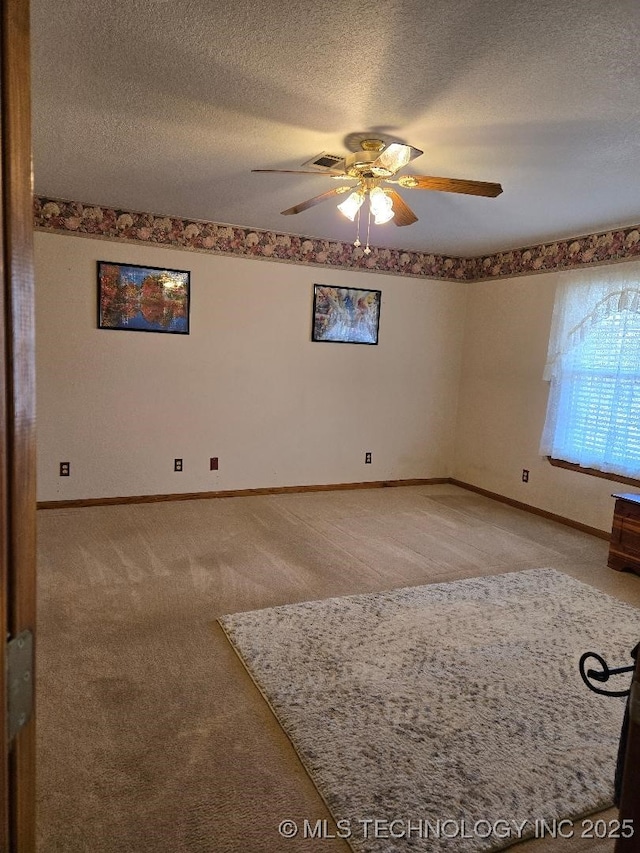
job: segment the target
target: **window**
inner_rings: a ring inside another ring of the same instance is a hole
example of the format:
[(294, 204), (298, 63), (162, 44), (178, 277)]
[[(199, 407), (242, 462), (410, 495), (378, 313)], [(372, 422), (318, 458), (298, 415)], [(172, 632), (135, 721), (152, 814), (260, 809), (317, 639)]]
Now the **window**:
[(556, 297), (545, 377), (550, 380), (550, 393), (541, 451), (552, 458), (602, 472), (640, 479), (640, 265), (633, 263), (570, 274), (572, 279), (559, 286)]

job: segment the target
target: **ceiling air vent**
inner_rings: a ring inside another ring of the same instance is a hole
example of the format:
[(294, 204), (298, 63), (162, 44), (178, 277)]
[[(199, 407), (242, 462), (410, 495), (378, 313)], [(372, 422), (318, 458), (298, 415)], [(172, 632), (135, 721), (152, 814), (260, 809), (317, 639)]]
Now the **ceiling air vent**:
[(303, 166), (311, 169), (315, 169), (320, 172), (337, 168), (344, 164), (344, 158), (345, 157), (324, 152), (302, 164)]

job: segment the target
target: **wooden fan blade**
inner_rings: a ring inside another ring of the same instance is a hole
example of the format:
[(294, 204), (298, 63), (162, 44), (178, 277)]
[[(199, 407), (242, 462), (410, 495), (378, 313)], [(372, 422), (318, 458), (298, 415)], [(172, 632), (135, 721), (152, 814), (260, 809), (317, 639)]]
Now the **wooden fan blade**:
[(337, 176), (345, 176), (345, 171), (328, 170), (324, 170), (321, 172), (313, 170), (273, 169), (252, 169), (251, 172), (280, 173), (307, 174)]
[(500, 184), (480, 181), (438, 177), (418, 175), (411, 175), (398, 178), (398, 184), (408, 189), (422, 189), (438, 191), (469, 194), (487, 197), (495, 197), (502, 193), (502, 188)]
[(346, 192), (355, 188), (352, 186), (340, 186), (298, 204), (288, 209), (281, 212), (282, 215), (290, 215), (299, 213), (324, 201)]
[(410, 225), (418, 221), (418, 218), (405, 202), (401, 196), (394, 190), (385, 189), (385, 193), (392, 199), (394, 216), (393, 221), (398, 226), (403, 226)]

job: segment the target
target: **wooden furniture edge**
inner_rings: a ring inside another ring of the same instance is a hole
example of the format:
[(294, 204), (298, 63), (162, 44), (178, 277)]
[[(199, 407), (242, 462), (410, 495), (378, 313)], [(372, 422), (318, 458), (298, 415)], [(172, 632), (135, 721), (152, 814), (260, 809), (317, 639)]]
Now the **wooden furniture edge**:
[(610, 531), (604, 531), (563, 516), (542, 509), (534, 506), (490, 491), (474, 485), (460, 481), (454, 478), (450, 478), (449, 483), (474, 492), (522, 510), (565, 525), (608, 541), (610, 538)]
[(37, 502), (38, 509), (44, 510), (51, 509), (161, 502), (170, 501), (211, 499), (220, 498), (326, 491), (365, 489), (408, 486), (447, 484), (451, 481), (446, 478), (420, 478), (396, 480), (369, 481), (350, 483), (287, 486), (201, 492), (113, 497)]
[(640, 575), (640, 495), (628, 493), (615, 493), (611, 496), (615, 499), (614, 511), (608, 557), (608, 567), (617, 571), (631, 571)]

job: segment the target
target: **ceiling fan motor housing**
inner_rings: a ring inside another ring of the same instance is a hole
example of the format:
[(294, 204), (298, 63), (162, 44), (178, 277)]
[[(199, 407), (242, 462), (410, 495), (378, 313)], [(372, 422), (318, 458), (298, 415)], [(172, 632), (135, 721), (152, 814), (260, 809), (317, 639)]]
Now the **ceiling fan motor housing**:
[(364, 150), (348, 155), (345, 159), (345, 171), (349, 176), (357, 178), (384, 178), (393, 175), (393, 171), (380, 165), (371, 166), (380, 156), (380, 150)]

